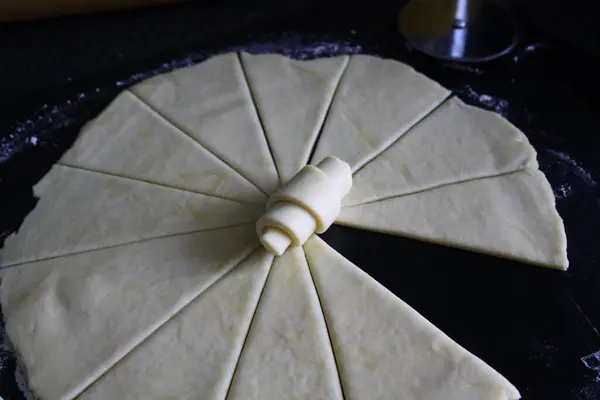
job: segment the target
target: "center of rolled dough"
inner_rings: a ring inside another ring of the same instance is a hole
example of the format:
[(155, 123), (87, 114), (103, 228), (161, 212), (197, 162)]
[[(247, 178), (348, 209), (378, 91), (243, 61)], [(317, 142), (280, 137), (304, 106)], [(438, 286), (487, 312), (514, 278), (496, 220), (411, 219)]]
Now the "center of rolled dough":
[(333, 156), (328, 156), (315, 166), (306, 164), (292, 179), (282, 186), (268, 199), (265, 214), (257, 221), (256, 230), (261, 242), (266, 249), (275, 256), (281, 256), (289, 246), (302, 246), (313, 233), (323, 233), (331, 226), (339, 214), (342, 200), (350, 190), (352, 186), (352, 172), (350, 166), (345, 162)]

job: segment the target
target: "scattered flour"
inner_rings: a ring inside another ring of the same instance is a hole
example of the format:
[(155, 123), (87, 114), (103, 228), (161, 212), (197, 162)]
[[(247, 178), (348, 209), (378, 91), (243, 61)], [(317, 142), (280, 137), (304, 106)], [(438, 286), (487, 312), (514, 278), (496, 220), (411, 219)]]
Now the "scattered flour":
[[(330, 55), (347, 54), (354, 54), (362, 52), (362, 47), (348, 41), (330, 40), (306, 40), (306, 35), (290, 32), (275, 40), (271, 38), (265, 39), (264, 43), (258, 42), (248, 43), (230, 47), (214, 53), (204, 52), (192, 53), (185, 57), (165, 62), (156, 68), (145, 72), (136, 73), (124, 79), (118, 80), (114, 84), (117, 88), (126, 87), (159, 74), (168, 72), (174, 69), (181, 68), (193, 65), (219, 53), (247, 51), (252, 53), (275, 52), (298, 59), (308, 59)], [(81, 92), (64, 101), (64, 103), (51, 106), (46, 103), (25, 120), (17, 121), (9, 133), (0, 138), (0, 163), (6, 162), (17, 152), (29, 145), (37, 146), (43, 139), (43, 132), (52, 131), (70, 126), (74, 121), (73, 111), (79, 102), (83, 101), (92, 94), (101, 92), (101, 88), (97, 87), (92, 89), (89, 93)], [(356, 32), (351, 32), (352, 36)]]
[(542, 46), (540, 43), (535, 43), (537, 44), (529, 45), (525, 48), (526, 53), (527, 52), (532, 52), (538, 49)]
[(283, 52), (284, 55), (300, 59), (306, 59), (318, 57), (323, 57), (328, 55), (341, 54), (356, 54), (362, 51), (362, 47), (359, 45), (353, 45), (345, 43), (333, 42), (317, 42), (302, 47), (296, 50), (288, 50)]
[(26, 400), (34, 400), (34, 398), (27, 386), (25, 382), (25, 380), (19, 368), (18, 365), (15, 371), (15, 378), (17, 386), (20, 391), (23, 395), (25, 399)]
[[(4, 330), (0, 328), (0, 375), (4, 375), (7, 373), (7, 369), (9, 364), (9, 359), (12, 358), (12, 354), (11, 349), (6, 337)], [(2, 400), (2, 398), (0, 395), (0, 400)]]
[(571, 158), (568, 154), (555, 150), (548, 150), (549, 153), (561, 161), (570, 166), (573, 172), (587, 184), (591, 186), (596, 186), (597, 183), (590, 173), (584, 168), (575, 160)]
[(596, 376), (593, 383), (585, 386), (578, 390), (576, 394), (578, 399), (586, 400), (589, 399), (598, 399), (600, 395), (600, 350), (594, 353), (593, 353), (581, 358), (581, 362), (582, 361), (586, 368), (590, 369), (596, 373)]
[[(6, 368), (8, 368), (8, 363), (9, 359), (14, 358), (14, 354), (12, 348), (12, 346), (8, 340), (4, 330), (0, 330), (0, 375), (6, 374)], [(26, 385), (25, 380), (21, 372), (19, 366), (15, 370), (15, 380), (18, 388), (23, 395), (26, 400), (34, 400), (34, 398), (29, 390)], [(0, 395), (0, 400), (3, 398)]]
[(513, 57), (513, 62), (518, 63), (522, 60), (522, 58), (527, 57), (527, 53), (531, 53), (534, 52), (543, 47), (543, 44), (539, 43), (529, 45), (518, 54)]
[(12, 155), (19, 150), (22, 146), (14, 140), (14, 135), (8, 135), (5, 137), (0, 138), (0, 163), (4, 162), (11, 158)]
[(481, 75), (485, 72), (482, 69), (467, 65), (456, 63), (447, 63), (442, 66), (443, 68), (447, 68), (468, 72), (473, 73), (477, 75)]
[(39, 144), (42, 139), (45, 132), (50, 132), (70, 126), (74, 122), (73, 111), (77, 104), (88, 96), (82, 92), (77, 94), (63, 103), (52, 106), (44, 104), (26, 119), (15, 122), (8, 134), (0, 138), (0, 163), (6, 162), (17, 152), (28, 146), (35, 146)]
[(573, 191), (571, 185), (568, 183), (564, 183), (557, 188), (552, 191), (554, 191), (554, 195), (557, 200), (561, 200), (566, 198), (570, 196), (571, 195)]
[(600, 395), (600, 389), (595, 385), (589, 385), (581, 388), (577, 390), (574, 394), (578, 400), (589, 400), (598, 399)]
[(600, 350), (594, 353), (593, 353), (581, 358), (581, 360), (587, 368), (591, 369), (600, 373)]
[(5, 336), (6, 336), (4, 330), (0, 330), (0, 374), (4, 373), (4, 368), (6, 368), (7, 363), (10, 356), (11, 356), (11, 352), (10, 347)]
[(488, 109), (495, 111), (501, 115), (506, 117), (508, 110), (509, 105), (508, 101), (499, 97), (494, 97), (488, 94), (479, 93), (473, 89), (473, 87), (469, 85), (465, 85), (461, 92), (471, 99), (474, 100)]
[(297, 59), (310, 59), (329, 55), (348, 54), (355, 54), (361, 52), (362, 48), (360, 45), (354, 45), (347, 42), (333, 41), (317, 41), (310, 43), (299, 42), (304, 39), (303, 35), (290, 33), (280, 39), (279, 41), (267, 40), (263, 43), (257, 42), (228, 47), (223, 49), (217, 53), (194, 53), (183, 58), (175, 59), (163, 63), (158, 67), (148, 71), (133, 74), (127, 78), (115, 82), (115, 86), (120, 87), (127, 87), (141, 81), (163, 73), (169, 72), (174, 69), (188, 67), (205, 60), (209, 57), (230, 52), (271, 53), (275, 50), (275, 52)]

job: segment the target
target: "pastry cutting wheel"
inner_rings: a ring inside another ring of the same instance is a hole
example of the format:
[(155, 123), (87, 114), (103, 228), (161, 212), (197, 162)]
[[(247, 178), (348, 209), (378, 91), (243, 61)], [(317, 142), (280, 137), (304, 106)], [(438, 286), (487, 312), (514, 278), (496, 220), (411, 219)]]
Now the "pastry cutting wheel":
[(513, 19), (509, 12), (492, 2), (484, 0), (412, 0), (400, 13), (398, 22), (400, 31), (411, 46), (420, 51), (438, 59), (462, 62), (476, 62), (487, 61), (497, 58), (510, 52), (516, 44), (518, 39), (517, 30)]

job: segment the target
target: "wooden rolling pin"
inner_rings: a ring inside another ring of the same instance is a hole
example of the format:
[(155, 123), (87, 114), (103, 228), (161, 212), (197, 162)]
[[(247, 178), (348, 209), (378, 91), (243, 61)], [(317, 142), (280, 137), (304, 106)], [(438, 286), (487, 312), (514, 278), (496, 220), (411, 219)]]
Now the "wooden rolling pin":
[(0, 21), (4, 22), (36, 19), (73, 14), (89, 13), (106, 11), (176, 2), (182, 0), (0, 0)]

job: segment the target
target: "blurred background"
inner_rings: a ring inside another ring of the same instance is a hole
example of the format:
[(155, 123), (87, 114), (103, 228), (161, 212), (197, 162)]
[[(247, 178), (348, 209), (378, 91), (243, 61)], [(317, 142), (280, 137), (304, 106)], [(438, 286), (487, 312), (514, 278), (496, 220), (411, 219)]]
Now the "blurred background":
[[(571, 0), (567, 1), (547, 0), (495, 0), (496, 2), (512, 8), (518, 8), (526, 13), (530, 20), (534, 21), (548, 31), (564, 39), (573, 45), (600, 56), (600, 25), (598, 21), (599, 14), (594, 7), (595, 2), (588, 0)], [(67, 15), (98, 12), (150, 6), (191, 0), (3, 0), (0, 4), (0, 21), (19, 21)], [(272, 7), (282, 7), (284, 2), (254, 0), (246, 3), (257, 6), (261, 3), (272, 3)], [(228, 3), (235, 3), (235, 1), (215, 1), (205, 0), (200, 3), (224, 6)], [(364, 2), (363, 7), (377, 7), (378, 1)], [(312, 2), (309, 0), (296, 0), (295, 3), (299, 4)], [(323, 4), (336, 2), (325, 0), (313, 3)], [(349, 2), (338, 2), (341, 7), (347, 7)], [(396, 3), (404, 3), (400, 0)]]

